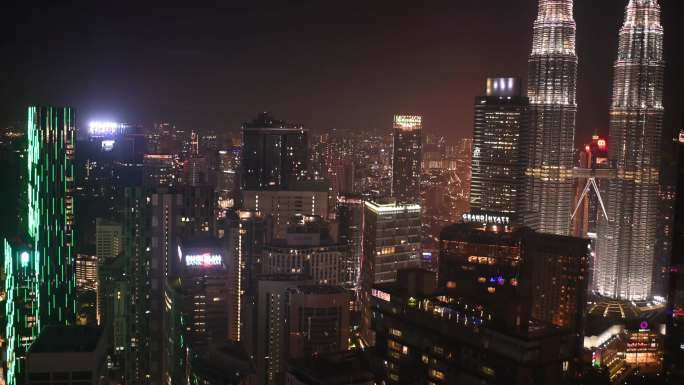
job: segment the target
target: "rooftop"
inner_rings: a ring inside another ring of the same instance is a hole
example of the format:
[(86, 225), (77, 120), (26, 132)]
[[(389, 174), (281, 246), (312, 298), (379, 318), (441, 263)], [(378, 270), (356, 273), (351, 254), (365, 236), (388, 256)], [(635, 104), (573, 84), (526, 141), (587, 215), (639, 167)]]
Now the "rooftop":
[(95, 351), (96, 348), (102, 334), (102, 329), (94, 327), (82, 326), (77, 326), (49, 326), (43, 329), (35, 342), (31, 345), (29, 353), (33, 354), (38, 353), (86, 353)]
[(311, 359), (304, 359), (293, 362), (290, 367), (289, 374), (306, 383), (328, 385), (364, 384), (368, 382), (374, 382), (375, 378), (371, 371), (368, 363), (361, 353), (349, 351), (322, 356)]

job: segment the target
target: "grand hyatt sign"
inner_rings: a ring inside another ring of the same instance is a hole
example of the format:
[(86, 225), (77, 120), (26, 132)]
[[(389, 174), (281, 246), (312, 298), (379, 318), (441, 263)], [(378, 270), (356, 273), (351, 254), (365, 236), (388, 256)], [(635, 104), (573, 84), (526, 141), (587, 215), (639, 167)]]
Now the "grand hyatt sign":
[(502, 216), (487, 214), (480, 214), (466, 213), (462, 216), (464, 223), (481, 223), (486, 224), (507, 225), (511, 225), (511, 218), (507, 216)]

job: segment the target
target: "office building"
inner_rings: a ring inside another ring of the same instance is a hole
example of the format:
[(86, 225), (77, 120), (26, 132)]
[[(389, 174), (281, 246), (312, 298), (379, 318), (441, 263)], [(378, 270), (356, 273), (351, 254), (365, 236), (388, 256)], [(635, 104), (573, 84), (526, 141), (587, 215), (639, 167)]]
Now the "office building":
[(530, 130), (523, 142), (528, 144), (524, 156), (526, 166), (526, 180), (523, 194), (525, 211), (537, 213), (538, 223), (529, 223), (542, 232), (563, 235), (569, 235), (573, 188), (574, 144), (576, 106), (577, 56), (575, 50), (575, 38), (576, 26), (573, 17), (573, 0), (539, 0), (537, 18), (534, 24), (534, 34), (531, 53), (529, 57), (528, 89), (527, 93), (530, 103)]
[(242, 208), (261, 212), (264, 217), (269, 219), (270, 223), (267, 239), (284, 239), (289, 220), (296, 215), (316, 215), (327, 219), (329, 208), (328, 203), (329, 185), (326, 181), (301, 181), (290, 183), (287, 189), (275, 190), (243, 190), (242, 195), (243, 199)]
[(27, 366), (26, 385), (60, 384), (67, 385), (78, 385), (106, 383), (110, 380), (106, 377), (106, 342), (100, 327), (70, 326), (50, 326), (43, 329), (39, 337), (31, 346), (27, 359)]
[(273, 240), (264, 245), (263, 258), (263, 273), (268, 274), (286, 274), (297, 273), (309, 275), (315, 283), (325, 285), (341, 285), (343, 281), (343, 265), (347, 260), (348, 248), (347, 244), (341, 244), (332, 238), (327, 224), (322, 218), (315, 216), (297, 216), (290, 221), (285, 240)]
[(499, 384), (544, 385), (563, 384), (573, 376), (572, 363), (575, 358), (571, 332), (561, 332), (551, 324), (539, 323), (524, 333), (513, 332), (499, 323), (497, 318), (508, 316), (469, 296), (460, 296), (435, 291), (434, 274), (426, 271), (408, 271), (400, 276), (397, 282), (374, 285), (372, 301), (373, 325), (376, 340), (375, 349), (375, 367), (379, 368), (379, 382), (394, 384), (432, 383), (437, 384)]
[(626, 11), (624, 23), (620, 31), (619, 46), (614, 68), (613, 98), (610, 114), (610, 128), (609, 157), (616, 171), (616, 178), (606, 181), (606, 205), (608, 218), (600, 223), (594, 279), (594, 288), (603, 296), (633, 301), (650, 299), (652, 292), (652, 284), (658, 214), (661, 158), (661, 137), (664, 108), (662, 103), (664, 74), (663, 45), (663, 30), (660, 24), (660, 8), (656, 0), (629, 1)]
[(390, 199), (388, 200), (365, 201), (364, 217), (364, 263), (362, 275), (368, 275), (370, 281), (376, 283), (388, 282), (396, 279), (396, 272), (400, 269), (419, 267), (421, 250), (420, 241), (420, 205), (410, 205), (400, 204)]
[(273, 119), (268, 113), (260, 113), (256, 119), (249, 123), (245, 123), (242, 128), (243, 136), (242, 169), (241, 181), (243, 190), (279, 189), (287, 188), (290, 182), (301, 179), (305, 175), (308, 165), (308, 131), (301, 126)]
[(472, 176), (470, 199), (471, 212), (491, 212), (512, 216), (521, 210), (520, 194), (524, 175), (524, 165), (522, 159), (522, 151), (521, 133), (527, 129), (529, 100), (523, 97), (519, 78), (486, 78), (486, 95), (475, 99), (475, 119), (473, 135)]
[(486, 228), (471, 224), (455, 224), (445, 228), (440, 237), (439, 286), (447, 289), (456, 296), (466, 296), (479, 301), (489, 309), (498, 313), (496, 321), (506, 327), (519, 332), (527, 332), (537, 321), (577, 332), (581, 331), (586, 296), (589, 243), (584, 239), (540, 233), (526, 228), (518, 228), (507, 232), (502, 226), (492, 225)]
[(422, 134), (422, 116), (394, 115), (393, 134), (392, 167), (392, 196), (402, 203), (420, 203), (420, 193)]
[(145, 154), (143, 161), (143, 186), (152, 188), (157, 187), (174, 187), (177, 183), (175, 161), (174, 156), (169, 154)]
[(419, 205), (413, 204), (407, 205), (391, 200), (365, 201), (363, 225), (363, 259), (361, 269), (361, 290), (360, 301), (362, 309), (361, 329), (366, 338), (370, 338), (370, 297), (373, 284), (395, 281), (397, 275), (397, 270), (420, 267), (421, 261), (421, 245), (420, 241), (421, 221), (420, 216), (421, 210)]

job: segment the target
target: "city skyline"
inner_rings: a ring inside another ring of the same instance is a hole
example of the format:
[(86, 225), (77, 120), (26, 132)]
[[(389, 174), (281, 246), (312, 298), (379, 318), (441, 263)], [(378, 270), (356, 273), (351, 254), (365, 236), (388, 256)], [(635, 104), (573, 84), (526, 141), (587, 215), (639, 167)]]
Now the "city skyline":
[(112, 385), (414, 385), (508, 384), (515, 385), (680, 385), (684, 376), (684, 286), (681, 248), (684, 201), (684, 145), (680, 9), (672, 0), (487, 0), (480, 2), (379, 0), (335, 5), (298, 1), (278, 5), (186, 4), (171, 0), (162, 6), (78, 5), (3, 8), (12, 21), (0, 25), (0, 47), (16, 56), (0, 62), (0, 75), (10, 80), (0, 90), (0, 195), (6, 206), (0, 213), (0, 385), (89, 384)]
[[(480, 93), (481, 83), (488, 76), (521, 76), (525, 82), (531, 37), (530, 25), (536, 14), (536, 2), (510, 4), (495, 0), (481, 5), (456, 6), (440, 0), (428, 8), (405, 2), (378, 2), (350, 7), (295, 4), (290, 7), (224, 7), (210, 13), (207, 8), (189, 10), (176, 6), (159, 11), (144, 5), (130, 14), (115, 6), (99, 11), (87, 6), (66, 10), (48, 6), (42, 11), (7, 6), (5, 14), (13, 21), (1, 27), (7, 32), (0, 43), (5, 51), (14, 52), (26, 60), (0, 64), (8, 85), (0, 93), (0, 124), (11, 124), (22, 119), (22, 106), (36, 102), (76, 107), (79, 127), (91, 120), (113, 120), (150, 125), (156, 121), (170, 121), (187, 128), (238, 130), (241, 123), (257, 112), (266, 110), (284, 119), (295, 120), (314, 130), (388, 128), (387, 120), (398, 111), (422, 111), (425, 131), (456, 137), (468, 137), (474, 117), (466, 106)], [(575, 3), (579, 63), (578, 108), (576, 145), (596, 131), (607, 135), (612, 66), (617, 45), (614, 26), (620, 23), (625, 2), (599, 2), (583, 0)], [(667, 88), (664, 100), (666, 107), (681, 105), (682, 76), (672, 69), (682, 65), (680, 46), (681, 27), (675, 21), (682, 7), (679, 1), (667, 0), (663, 2), (663, 25), (669, 37), (665, 42)], [(53, 22), (42, 13), (58, 15), (72, 22), (52, 33), (49, 42), (39, 40), (40, 32), (50, 30)], [(668, 135), (681, 126), (679, 114), (665, 114), (664, 132)], [(50, 67), (36, 58), (51, 52), (59, 53)], [(403, 41), (408, 41), (417, 49), (404, 49)], [(21, 41), (7, 38), (23, 32)], [(274, 60), (288, 49), (292, 52), (279, 60)], [(49, 82), (70, 87), (45, 87)], [(405, 27), (396, 32), (395, 20)], [(390, 70), (377, 74), (378, 65)], [(294, 22), (283, 25), (282, 16)], [(240, 34), (243, 27), (255, 32)], [(464, 38), (471, 35), (479, 36), (476, 40)]]

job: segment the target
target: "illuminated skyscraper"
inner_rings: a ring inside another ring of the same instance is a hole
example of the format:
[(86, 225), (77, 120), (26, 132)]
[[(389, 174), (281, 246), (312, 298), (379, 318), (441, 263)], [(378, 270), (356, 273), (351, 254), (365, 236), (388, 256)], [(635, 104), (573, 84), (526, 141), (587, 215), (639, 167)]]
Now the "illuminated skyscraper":
[(478, 212), (491, 212), (509, 215), (519, 212), (519, 194), (524, 173), (523, 165), (520, 159), (521, 149), (520, 137), (522, 130), (527, 128), (527, 113), (529, 102), (527, 98), (521, 96), (520, 78), (487, 78), (486, 95), (475, 99), (475, 120), (473, 136), (472, 176), (470, 200), (471, 210)]
[(38, 309), (36, 299), (36, 295), (38, 291), (38, 282), (36, 278), (37, 256), (33, 251), (30, 244), (26, 242), (4, 240), (4, 272), (6, 276), (4, 284), (4, 288), (6, 299), (4, 311), (5, 317), (5, 328), (4, 332), (7, 370), (5, 374), (5, 380), (7, 384), (23, 384), (22, 378), (26, 368), (25, 362), (28, 349), (38, 335), (39, 331), (37, 321)]
[(538, 228), (541, 232), (565, 235), (569, 234), (573, 187), (572, 171), (574, 160), (574, 145), (576, 101), (577, 56), (575, 50), (575, 22), (573, 18), (573, 0), (540, 0), (537, 19), (534, 24), (534, 34), (532, 50), (529, 58), (528, 91), (531, 112), (529, 138), (524, 141), (529, 142), (525, 155), (527, 165), (524, 198), (525, 210), (536, 213), (540, 219)]
[(372, 286), (378, 283), (392, 282), (396, 280), (398, 271), (402, 269), (418, 268), (421, 264), (421, 206), (416, 204), (401, 204), (392, 199), (387, 200), (365, 201), (364, 206), (362, 249), (363, 253), (361, 264), (360, 291), (360, 301), (362, 308), (361, 330), (365, 338), (371, 337), (368, 333), (370, 329), (370, 301)]
[(69, 324), (74, 322), (75, 308), (75, 283), (73, 253), (74, 241), (72, 229), (73, 221), (73, 197), (74, 169), (73, 165), (74, 149), (74, 114), (71, 108), (39, 107), (32, 106), (28, 111), (28, 233), (34, 244), (36, 269), (39, 279), (38, 288), (39, 328), (51, 324)]
[(27, 146), (27, 228), (18, 231), (29, 235), (21, 242), (5, 242), (5, 290), (7, 297), (6, 307), (7, 369), (6, 383), (11, 384), (23, 383), (24, 369), (22, 363), (26, 350), (41, 329), (48, 325), (68, 325), (75, 321), (76, 302), (73, 251), (74, 241), (72, 229), (73, 225), (74, 141), (74, 115), (71, 108), (40, 107), (32, 106), (28, 108)]
[(609, 157), (617, 171), (615, 179), (607, 181), (607, 200), (608, 220), (600, 222), (594, 281), (594, 286), (601, 295), (628, 300), (643, 300), (650, 297), (652, 288), (652, 268), (654, 261), (660, 168), (661, 135), (663, 116), (663, 30), (660, 24), (660, 8), (656, 0), (630, 0), (626, 10), (625, 21), (620, 31), (619, 48), (614, 67), (614, 83), (610, 127)]
[(421, 148), (422, 126), (422, 116), (413, 116), (395, 115), (394, 120), (392, 170), (392, 196), (397, 198), (397, 201), (411, 203), (420, 203)]

